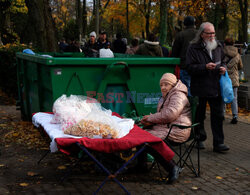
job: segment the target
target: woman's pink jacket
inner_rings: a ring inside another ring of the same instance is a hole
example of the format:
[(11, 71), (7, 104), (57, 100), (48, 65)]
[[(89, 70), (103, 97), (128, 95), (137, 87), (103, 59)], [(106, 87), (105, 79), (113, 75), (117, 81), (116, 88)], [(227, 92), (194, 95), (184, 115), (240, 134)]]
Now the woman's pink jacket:
[[(187, 125), (187, 126), (191, 125), (191, 113), (190, 104), (187, 97), (188, 91), (186, 86), (179, 80), (176, 85), (171, 89), (165, 98), (161, 98), (158, 103), (157, 109), (157, 113), (152, 114), (148, 117), (148, 121), (155, 124), (151, 129), (147, 129), (150, 133), (162, 139), (166, 137), (169, 131), (169, 127), (173, 124)], [(169, 136), (169, 139), (175, 142), (181, 142), (186, 141), (189, 137), (191, 129), (190, 128), (186, 129), (180, 129), (177, 127), (173, 127)]]

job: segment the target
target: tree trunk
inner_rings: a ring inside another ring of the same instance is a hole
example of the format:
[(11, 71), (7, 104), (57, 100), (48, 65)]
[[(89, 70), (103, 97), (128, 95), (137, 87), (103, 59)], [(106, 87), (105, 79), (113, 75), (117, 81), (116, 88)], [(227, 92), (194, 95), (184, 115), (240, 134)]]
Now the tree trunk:
[(238, 0), (240, 6), (241, 16), (242, 33), (242, 41), (244, 42), (248, 42), (248, 0)]
[(83, 36), (85, 36), (87, 32), (87, 13), (86, 0), (83, 0), (83, 10), (82, 8), (83, 12), (83, 17), (82, 15), (83, 19), (83, 27), (82, 28), (83, 32)]
[(168, 0), (161, 0), (160, 3), (160, 44), (163, 45), (165, 43), (167, 35), (167, 6)]
[(126, 26), (127, 38), (131, 37), (129, 35), (129, 11), (128, 4), (128, 0), (126, 0)]
[(0, 46), (3, 46), (3, 43), (1, 37), (1, 31), (0, 33)]
[(150, 29), (149, 25), (150, 27), (150, 18), (151, 4), (151, 0), (148, 1), (148, 3), (146, 3), (146, 0), (144, 2), (145, 17), (146, 21), (145, 27), (146, 29), (146, 37), (148, 38), (150, 32), (149, 27)]
[(226, 36), (229, 28), (228, 23), (227, 13), (228, 9), (227, 2), (224, 0), (223, 1), (223, 17), (224, 15), (223, 24), (223, 38), (224, 40)]
[(6, 15), (7, 11), (5, 10), (8, 10), (11, 5), (11, 1), (0, 1), (0, 41), (0, 45), (3, 45), (2, 40), (2, 38), (1, 38), (4, 34), (4, 31), (6, 31), (6, 17), (7, 13)]
[(218, 23), (219, 17), (218, 19), (219, 15), (218, 17), (219, 13), (219, 5), (217, 4), (215, 5), (214, 14), (214, 19), (213, 24), (215, 28), (216, 32), (218, 29), (218, 25), (219, 21)]
[(82, 15), (83, 17), (81, 4), (80, 0), (76, 0), (76, 22), (78, 27), (79, 37), (79, 39), (80, 43), (83, 35), (82, 36), (83, 28), (82, 30), (83, 23), (82, 25), (83, 20)]
[(99, 7), (100, 5), (99, 0), (96, 0), (96, 8), (95, 15), (96, 23), (95, 21), (96, 25), (95, 23), (95, 28), (97, 36), (98, 38), (99, 36)]
[(34, 36), (36, 40), (34, 40), (34, 44), (36, 47), (42, 51), (47, 51), (54, 52), (58, 50), (56, 33), (55, 26), (52, 16), (50, 7), (49, 6), (49, 1), (47, 0), (25, 0), (26, 6), (28, 7), (28, 11), (30, 23), (34, 29), (35, 34)]

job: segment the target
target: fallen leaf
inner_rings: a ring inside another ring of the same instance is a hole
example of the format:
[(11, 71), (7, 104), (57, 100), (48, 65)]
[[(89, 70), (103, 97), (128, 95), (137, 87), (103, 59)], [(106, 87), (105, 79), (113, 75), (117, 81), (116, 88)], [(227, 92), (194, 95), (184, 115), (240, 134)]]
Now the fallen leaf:
[(20, 183), (19, 185), (23, 187), (25, 187), (29, 185), (28, 183)]
[(19, 135), (19, 133), (13, 133), (12, 137), (13, 136), (14, 137), (18, 137)]
[(57, 169), (61, 170), (66, 169), (66, 166), (62, 165), (63, 166), (58, 166)]
[(194, 190), (198, 190), (198, 187), (194, 186), (193, 185), (191, 189)]
[(235, 168), (236, 171), (239, 171), (239, 168)]
[(0, 164), (0, 167), (4, 167), (5, 165), (4, 164)]
[(220, 176), (216, 176), (216, 179), (221, 179), (219, 180), (224, 179)]
[(192, 183), (192, 181), (184, 181), (184, 183)]
[(34, 176), (39, 175), (37, 173), (33, 172), (29, 172), (31, 171), (27, 172), (27, 175), (30, 176)]

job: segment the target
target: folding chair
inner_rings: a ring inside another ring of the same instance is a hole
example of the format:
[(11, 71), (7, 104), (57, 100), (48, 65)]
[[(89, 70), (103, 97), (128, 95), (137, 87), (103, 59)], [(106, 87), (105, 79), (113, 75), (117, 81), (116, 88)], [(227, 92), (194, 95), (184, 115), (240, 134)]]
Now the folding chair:
[[(185, 126), (176, 124), (172, 124), (170, 127), (169, 133), (168, 134), (164, 140), (165, 143), (174, 151), (178, 158), (178, 159), (177, 163), (179, 167), (183, 169), (184, 167), (185, 166), (189, 168), (197, 177), (200, 176), (200, 158), (199, 149), (197, 146), (197, 169), (192, 160), (191, 155), (191, 154), (193, 150), (197, 144), (200, 136), (197, 127), (200, 123), (195, 123), (196, 114), (196, 110), (198, 103), (198, 97), (189, 97), (190, 107), (191, 105), (192, 119), (192, 125), (190, 126)], [(181, 143), (173, 142), (174, 141), (168, 139), (169, 136), (173, 127), (177, 127), (181, 129), (184, 129), (191, 128), (190, 138), (186, 141)], [(158, 163), (154, 161), (151, 167), (152, 168), (156, 163), (159, 170), (161, 176), (162, 178), (162, 176)]]

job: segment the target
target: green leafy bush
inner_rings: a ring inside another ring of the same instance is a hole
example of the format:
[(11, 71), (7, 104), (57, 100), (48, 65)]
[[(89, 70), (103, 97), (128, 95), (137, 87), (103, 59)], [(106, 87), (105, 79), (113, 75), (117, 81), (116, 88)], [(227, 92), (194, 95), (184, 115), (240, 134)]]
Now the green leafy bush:
[(17, 84), (17, 79), (16, 52), (22, 52), (24, 49), (29, 48), (27, 45), (18, 43), (11, 43), (13, 44), (8, 44), (1, 46), (0, 47), (0, 88), (5, 92), (11, 97), (17, 98), (18, 91)]

